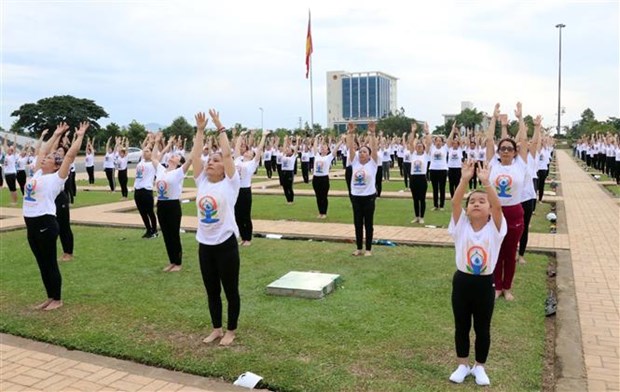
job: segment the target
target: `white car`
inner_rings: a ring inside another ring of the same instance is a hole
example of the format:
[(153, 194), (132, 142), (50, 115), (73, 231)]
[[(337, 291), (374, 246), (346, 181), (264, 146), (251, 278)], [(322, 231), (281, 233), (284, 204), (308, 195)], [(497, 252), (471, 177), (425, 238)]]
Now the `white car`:
[(139, 162), (142, 157), (142, 151), (140, 148), (134, 147), (128, 147), (127, 152), (127, 159), (128, 163), (135, 163)]

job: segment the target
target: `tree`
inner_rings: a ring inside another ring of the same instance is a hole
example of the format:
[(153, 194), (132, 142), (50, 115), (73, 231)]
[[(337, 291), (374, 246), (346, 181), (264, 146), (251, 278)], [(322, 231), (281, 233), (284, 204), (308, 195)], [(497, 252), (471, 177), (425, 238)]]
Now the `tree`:
[(146, 138), (147, 132), (145, 126), (139, 123), (135, 120), (131, 120), (133, 121), (125, 128), (123, 132), (128, 139), (129, 145), (134, 146), (141, 146), (142, 141)]
[(404, 113), (404, 109), (399, 110), (401, 111), (396, 111), (395, 114), (389, 114), (378, 121), (377, 125), (377, 129), (383, 131), (385, 135), (400, 136), (405, 132), (409, 132), (411, 128), (411, 123), (417, 121), (413, 118), (407, 117)]
[(68, 95), (40, 99), (35, 103), (27, 103), (20, 106), (21, 107), (11, 113), (11, 117), (19, 117), (14, 126), (28, 129), (34, 133), (34, 137), (38, 137), (44, 129), (49, 129), (52, 133), (57, 124), (63, 121), (68, 123), (71, 128), (78, 127), (80, 122), (89, 120), (91, 129), (99, 129), (100, 127), (97, 121), (101, 118), (107, 118), (108, 116), (104, 109), (96, 104), (93, 100), (76, 98)]
[[(484, 118), (484, 112), (478, 112), (476, 108), (472, 109), (466, 108), (461, 113), (457, 115), (455, 119), (458, 126), (464, 126), (469, 129), (475, 129), (477, 125), (480, 126)], [(451, 129), (452, 124), (446, 124), (448, 129)]]
[(183, 138), (187, 140), (186, 150), (190, 150), (193, 143), (193, 138), (196, 132), (194, 126), (191, 125), (184, 117), (180, 116), (173, 121), (171, 125), (163, 129), (163, 133), (166, 138), (170, 138), (171, 136), (175, 136)]

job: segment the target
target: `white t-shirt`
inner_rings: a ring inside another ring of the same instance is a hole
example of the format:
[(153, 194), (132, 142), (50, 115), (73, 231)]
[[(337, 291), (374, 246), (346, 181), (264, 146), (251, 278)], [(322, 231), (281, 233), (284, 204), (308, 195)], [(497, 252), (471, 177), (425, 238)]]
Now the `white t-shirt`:
[(240, 178), (240, 188), (251, 188), (251, 183), (252, 177), (258, 166), (258, 164), (254, 158), (248, 161), (243, 161), (243, 158), (238, 158), (235, 162), (235, 167), (239, 174)]
[(313, 172), (313, 176), (317, 177), (321, 177), (328, 176), (330, 167), (333, 160), (333, 156), (330, 152), (324, 156), (320, 155), (320, 154), (315, 156)]
[(480, 161), (486, 161), (486, 147), (482, 146), (478, 146), (480, 147), (477, 147), (477, 160)]
[(303, 150), (301, 154), (301, 162), (308, 162), (310, 161), (311, 153), (309, 150)]
[(25, 186), (25, 191), (23, 199), (23, 213), (24, 217), (37, 217), (45, 215), (56, 215), (56, 209), (55, 200), (58, 195), (64, 188), (65, 179), (61, 179), (56, 172), (48, 174), (44, 174), (40, 168), (33, 177), (29, 178)]
[(550, 153), (548, 149), (544, 148), (542, 148), (540, 152), (540, 155), (538, 161), (538, 165), (537, 170), (547, 170), (550, 159)]
[(521, 203), (521, 198), (525, 181), (527, 166), (520, 156), (517, 156), (511, 165), (503, 165), (495, 158), (491, 159), (490, 164), (490, 181), (495, 187), (502, 206), (513, 206)]
[(115, 158), (115, 165), (118, 171), (119, 170), (126, 170), (127, 168), (128, 162), (128, 158), (126, 154), (123, 158), (119, 155), (118, 154)]
[(232, 178), (225, 177), (223, 180), (216, 183), (210, 183), (204, 171), (199, 177), (195, 179), (198, 190), (196, 199), (198, 222), (196, 236), (196, 240), (200, 243), (206, 245), (215, 245), (220, 244), (227, 240), (231, 235), (239, 236), (238, 228), (235, 220), (234, 207), (239, 193), (240, 185), (240, 180), (238, 172), (236, 171)]
[(17, 154), (13, 154), (9, 155), (7, 154), (5, 158), (4, 173), (7, 174), (16, 174), (16, 163), (18, 159), (19, 156)]
[(474, 160), (474, 161), (478, 160), (477, 148), (469, 148), (469, 146), (466, 150), (467, 159)]
[(388, 148), (382, 149), (379, 150), (378, 154), (382, 163), (385, 162), (391, 162), (390, 150), (389, 147)]
[(156, 171), (151, 161), (147, 162), (141, 160), (136, 167), (136, 174), (134, 184), (134, 189), (136, 190), (141, 189), (152, 190)]
[(104, 158), (103, 167), (105, 169), (114, 169), (115, 153), (113, 152), (111, 153), (106, 153)]
[(23, 156), (19, 156), (16, 162), (16, 170), (19, 171), (25, 171), (29, 160), (29, 156), (27, 155)]
[(458, 222), (455, 223), (452, 216), (448, 228), (448, 233), (452, 236), (455, 242), (455, 255), (457, 269), (462, 272), (474, 275), (492, 275), (494, 271), (503, 239), (507, 232), (507, 223), (503, 215), (499, 232), (492, 218), (490, 219), (484, 227), (476, 233), (473, 229), (464, 209), (462, 210)]
[(410, 175), (426, 175), (427, 171), (428, 163), (430, 159), (429, 155), (426, 153), (419, 155), (415, 152), (411, 154), (411, 166)]
[(281, 162), (282, 166), (281, 170), (284, 171), (292, 171), (294, 170), (294, 166), (297, 156), (294, 154), (289, 157), (284, 155), (281, 156)]
[(430, 160), (431, 158), (430, 170), (448, 170), (447, 161), (448, 149), (445, 145), (440, 148), (437, 148), (433, 145), (431, 145), (430, 152)]
[(411, 163), (412, 152), (406, 148), (403, 151), (403, 162)]
[(462, 167), (462, 163), (463, 151), (459, 146), (457, 149), (450, 148), (448, 151), (448, 168), (460, 168)]
[(162, 201), (169, 200), (179, 200), (183, 189), (184, 172), (182, 167), (172, 170), (167, 170), (161, 163), (157, 165), (156, 174), (157, 179), (156, 184), (157, 199)]
[(534, 188), (533, 179), (537, 174), (537, 163), (535, 159), (528, 153), (527, 168), (525, 177), (524, 182), (524, 188), (523, 186), (521, 201), (523, 202), (537, 198), (536, 190)]
[(85, 167), (93, 167), (94, 165), (94, 153), (90, 153), (89, 155), (88, 152), (85, 156)]
[(376, 194), (376, 189), (375, 185), (378, 163), (371, 158), (363, 166), (359, 161), (359, 156), (356, 154), (351, 164), (352, 168), (351, 189), (351, 195), (356, 196), (368, 196)]

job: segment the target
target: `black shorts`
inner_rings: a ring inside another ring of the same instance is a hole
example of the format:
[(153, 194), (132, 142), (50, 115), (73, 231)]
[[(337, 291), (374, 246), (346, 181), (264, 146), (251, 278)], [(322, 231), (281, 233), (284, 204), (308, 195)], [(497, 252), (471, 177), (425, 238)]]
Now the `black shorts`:
[(16, 173), (12, 173), (14, 174), (5, 174), (5, 178), (7, 185), (7, 186), (11, 192), (16, 192)]

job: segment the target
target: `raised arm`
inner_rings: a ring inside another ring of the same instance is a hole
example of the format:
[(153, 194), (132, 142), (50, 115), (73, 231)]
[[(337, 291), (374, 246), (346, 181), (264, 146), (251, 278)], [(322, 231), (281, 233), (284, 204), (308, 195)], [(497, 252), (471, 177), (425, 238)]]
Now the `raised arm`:
[(532, 139), (528, 149), (532, 159), (535, 159), (537, 151), (539, 151), (541, 142), (541, 125), (542, 119), (540, 115), (536, 115), (538, 116), (534, 120), (534, 131)]
[(269, 133), (269, 131), (267, 130), (263, 130), (259, 144), (257, 147), (256, 153), (254, 159), (257, 163), (260, 162), (263, 152), (266, 139)]
[(371, 159), (377, 162), (378, 158), (378, 141), (376, 135), (376, 124), (374, 121), (370, 121), (368, 125), (368, 130), (369, 142), (371, 150)]
[(462, 201), (465, 194), (468, 188), (469, 184), (469, 180), (473, 177), (474, 173), (475, 160), (468, 159), (462, 162), (461, 173), (461, 179), (457, 187), (451, 200), (452, 206), (452, 215), (454, 223), (458, 223), (463, 209), (462, 205)]
[(453, 122), (451, 130), (448, 136), (448, 141), (451, 141), (454, 135), (459, 131), (457, 131), (456, 122), (456, 118)]
[(425, 149), (426, 153), (430, 154), (430, 149), (432, 141), (427, 121), (424, 124), (424, 137), (423, 142), (425, 146)]
[(486, 162), (488, 163), (493, 157), (495, 153), (494, 136), (496, 124), (498, 118), (500, 114), (500, 104), (496, 103), (494, 110), (486, 135)]
[(491, 216), (495, 224), (498, 231), (501, 229), (502, 217), (502, 213), (501, 204), (499, 199), (497, 195), (495, 187), (490, 183), (490, 171), (487, 163), (483, 163), (482, 167), (479, 167), (477, 171), (477, 175), (481, 182), (487, 194), (490, 205), (491, 212)]
[(219, 117), (219, 112), (213, 109), (209, 109), (209, 114), (213, 122), (216, 127), (218, 134), (218, 140), (221, 151), (223, 163), (224, 165), (225, 173), (228, 178), (232, 178), (236, 171), (229, 142), (228, 137), (226, 133), (226, 128), (222, 124)]
[(195, 116), (197, 130), (195, 135), (194, 142), (191, 153), (191, 156), (193, 164), (193, 175), (195, 179), (199, 177), (203, 170), (203, 164), (201, 158), (201, 153), (203, 148), (204, 142), (204, 131), (206, 127), (208, 120), (204, 112), (198, 112)]
[(347, 130), (346, 143), (348, 151), (348, 159), (347, 159), (349, 163), (353, 161), (353, 157), (355, 156), (355, 146), (354, 142), (356, 127), (355, 123), (351, 122), (350, 121), (347, 125)]
[(527, 145), (527, 127), (524, 121), (522, 111), (522, 106), (521, 102), (517, 102), (515, 114), (519, 122), (519, 130), (516, 136), (516, 142), (519, 148), (519, 156), (525, 161), (527, 161), (528, 146)]
[(75, 137), (63, 160), (61, 165), (58, 171), (58, 175), (61, 179), (65, 179), (68, 176), (71, 164), (73, 163), (81, 147), (82, 143), (85, 133), (89, 126), (89, 122), (80, 122), (79, 128), (75, 128)]

